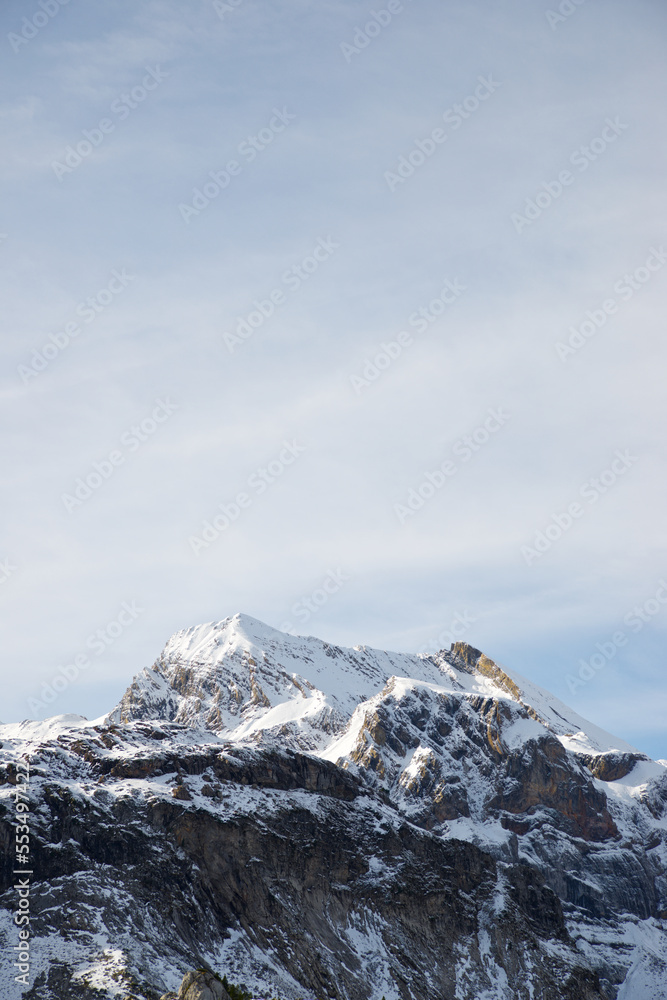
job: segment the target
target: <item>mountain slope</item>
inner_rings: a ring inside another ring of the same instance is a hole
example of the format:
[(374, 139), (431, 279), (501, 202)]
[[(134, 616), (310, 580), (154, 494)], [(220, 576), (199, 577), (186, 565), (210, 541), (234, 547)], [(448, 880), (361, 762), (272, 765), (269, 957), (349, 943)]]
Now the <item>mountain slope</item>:
[[(18, 757), (31, 758), (34, 805), (33, 866), (39, 889), (32, 998), (158, 997), (189, 968), (205, 965), (247, 982), (259, 997), (280, 989), (280, 996), (377, 1000), (511, 998), (657, 1000), (667, 997), (667, 767), (582, 719), (555, 698), (461, 642), (434, 656), (412, 656), (357, 647), (345, 650), (313, 638), (284, 635), (245, 615), (177, 633), (153, 666), (139, 673), (111, 715), (91, 723), (73, 716), (0, 728), (0, 802), (8, 808), (0, 826), (6, 844), (11, 844), (11, 798)], [(12, 874), (5, 858), (0, 932), (11, 945)]]

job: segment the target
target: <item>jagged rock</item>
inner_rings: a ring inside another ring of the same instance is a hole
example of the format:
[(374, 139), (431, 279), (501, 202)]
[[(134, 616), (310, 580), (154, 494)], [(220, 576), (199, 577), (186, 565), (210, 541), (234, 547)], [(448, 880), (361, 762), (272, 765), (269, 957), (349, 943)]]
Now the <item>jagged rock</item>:
[(172, 790), (172, 796), (179, 800), (185, 801), (189, 801), (193, 798), (189, 791), (185, 785), (178, 783)]
[(639, 761), (648, 760), (645, 754), (631, 753), (605, 753), (597, 755), (581, 754), (581, 760), (596, 778), (607, 782), (618, 780), (627, 776)]
[(178, 995), (178, 1000), (230, 1000), (229, 996), (220, 979), (210, 972), (202, 970), (188, 972), (183, 978)]

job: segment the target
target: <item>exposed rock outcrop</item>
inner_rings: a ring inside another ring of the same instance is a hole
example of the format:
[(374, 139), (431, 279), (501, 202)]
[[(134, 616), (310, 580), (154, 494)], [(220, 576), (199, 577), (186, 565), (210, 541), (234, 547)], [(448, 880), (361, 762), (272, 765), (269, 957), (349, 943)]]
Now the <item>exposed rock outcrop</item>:
[[(645, 1000), (632, 994), (632, 982), (651, 983), (651, 1000), (667, 998), (667, 769), (612, 738), (605, 739), (549, 696), (525, 687), (476, 649), (461, 643), (435, 657), (415, 658), (363, 649), (348, 650), (274, 633), (248, 635), (234, 620), (173, 640), (153, 672), (139, 677), (106, 723), (3, 727), (0, 760), (0, 935), (8, 948), (14, 939), (13, 800), (19, 756), (30, 760), (33, 975), (25, 1000), (228, 1000), (215, 969), (249, 985), (254, 995), (317, 1000), (525, 1000)], [(215, 719), (215, 731), (196, 727)]]

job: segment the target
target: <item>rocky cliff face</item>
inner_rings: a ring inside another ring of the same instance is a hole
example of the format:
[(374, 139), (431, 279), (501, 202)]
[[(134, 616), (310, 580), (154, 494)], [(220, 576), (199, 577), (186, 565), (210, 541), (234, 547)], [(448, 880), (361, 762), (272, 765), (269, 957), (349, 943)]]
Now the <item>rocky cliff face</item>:
[[(154, 999), (177, 987), (187, 969), (210, 968), (249, 985), (253, 995), (345, 1000), (515, 1000), (644, 1000), (667, 997), (667, 769), (581, 719), (561, 703), (462, 643), (429, 658), (362, 649), (345, 650), (311, 639), (286, 636), (243, 616), (175, 635), (153, 667), (140, 673), (110, 716), (92, 723), (76, 717), (2, 727), (0, 835), (5, 845), (0, 917), (5, 956), (15, 942), (13, 791), (20, 758), (31, 762), (32, 968), (27, 1000), (126, 997)], [(12, 982), (9, 962), (1, 983)]]

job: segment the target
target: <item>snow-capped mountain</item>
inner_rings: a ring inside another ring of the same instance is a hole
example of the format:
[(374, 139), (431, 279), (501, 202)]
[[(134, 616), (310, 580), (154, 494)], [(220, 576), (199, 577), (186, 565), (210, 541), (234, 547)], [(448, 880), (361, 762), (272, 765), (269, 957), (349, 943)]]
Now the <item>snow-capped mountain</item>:
[[(93, 723), (73, 716), (0, 727), (3, 804), (10, 803), (3, 832), (11, 839), (11, 796), (19, 757), (31, 759), (35, 870), (42, 903), (35, 911), (33, 998), (158, 997), (189, 968), (206, 966), (247, 982), (257, 996), (405, 1000), (427, 998), (666, 1000), (667, 991), (667, 768), (583, 719), (556, 698), (462, 642), (429, 657), (334, 646), (315, 638), (285, 635), (245, 615), (177, 632), (153, 666), (141, 671), (111, 714)], [(4, 943), (12, 945), (12, 889), (1, 896)]]
[(232, 741), (279, 736), (300, 749), (314, 751), (331, 746), (331, 735), (345, 730), (355, 710), (362, 715), (375, 701), (391, 678), (406, 678), (457, 696), (499, 698), (526, 710), (527, 716), (562, 739), (567, 747), (586, 753), (620, 752), (637, 754), (634, 748), (583, 719), (555, 697), (514, 673), (512, 678), (484, 655), (463, 643), (454, 644), (454, 654), (414, 655), (388, 652), (361, 646), (345, 649), (314, 638), (284, 634), (246, 615), (237, 614), (232, 618), (187, 629), (172, 636), (154, 666), (144, 669), (135, 679), (117, 707), (108, 717), (111, 722), (126, 722), (135, 719), (164, 719), (221, 733)]

